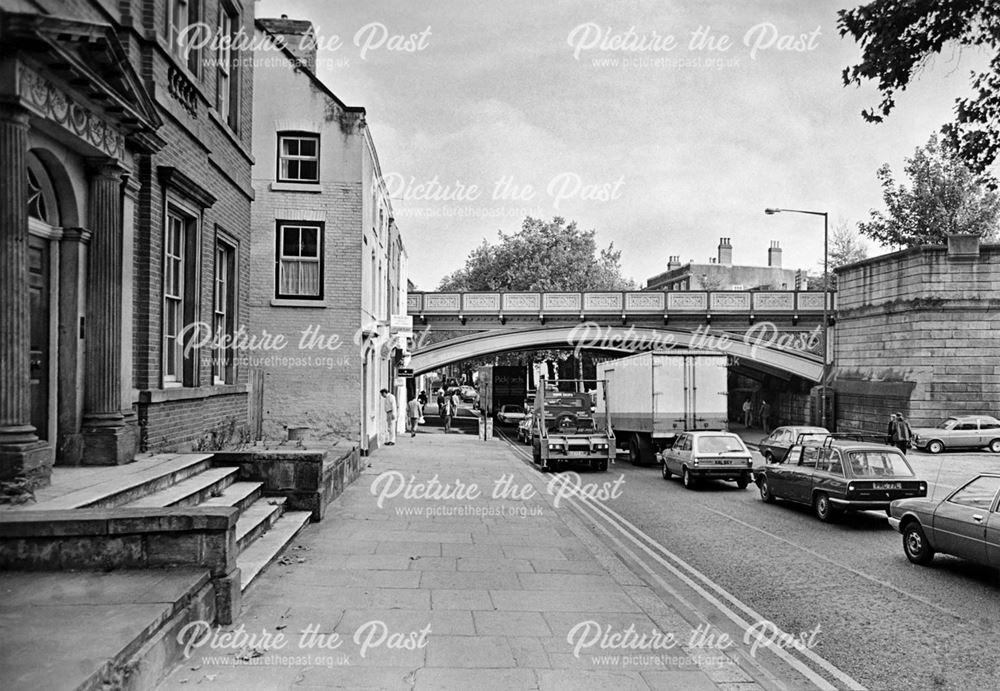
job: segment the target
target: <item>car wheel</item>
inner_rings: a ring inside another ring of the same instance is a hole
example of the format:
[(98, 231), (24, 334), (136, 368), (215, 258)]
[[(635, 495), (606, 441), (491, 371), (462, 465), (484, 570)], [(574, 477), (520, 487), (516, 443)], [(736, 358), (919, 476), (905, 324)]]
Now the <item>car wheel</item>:
[(1000, 453), (1000, 438), (991, 441), (988, 446), (989, 450), (993, 453)]
[(775, 497), (771, 494), (768, 482), (766, 476), (760, 480), (759, 490), (761, 498), (765, 503), (774, 503)]
[(737, 486), (740, 490), (744, 490), (749, 486), (750, 481), (748, 476), (744, 475), (739, 478), (736, 482)]
[(768, 451), (763, 454), (763, 456), (765, 463), (770, 463), (768, 464), (774, 463), (774, 458), (773, 454), (769, 451)]
[(934, 553), (927, 541), (920, 525), (916, 521), (912, 521), (906, 525), (903, 531), (903, 543), (904, 551), (908, 560), (915, 564), (926, 565), (930, 563), (934, 556)]
[(669, 480), (671, 477), (671, 472), (668, 468), (665, 462), (661, 464), (661, 475), (664, 480)]
[(928, 443), (927, 448), (928, 452), (935, 454), (939, 453), (944, 450), (944, 446), (942, 442), (938, 440), (934, 440)]
[(696, 480), (685, 466), (682, 470), (682, 482), (685, 488), (690, 490), (695, 488)]
[(835, 517), (835, 511), (831, 503), (827, 494), (820, 492), (815, 495), (813, 504), (815, 513), (818, 519), (824, 522), (831, 522)]

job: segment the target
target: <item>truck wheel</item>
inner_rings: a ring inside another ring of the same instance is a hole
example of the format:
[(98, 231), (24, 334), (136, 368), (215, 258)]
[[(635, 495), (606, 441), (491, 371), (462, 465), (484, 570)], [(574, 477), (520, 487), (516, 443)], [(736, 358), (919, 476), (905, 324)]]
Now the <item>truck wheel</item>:
[(536, 445), (533, 444), (532, 453), (532, 459), (533, 463), (537, 465), (541, 463), (541, 459), (540, 448)]
[(603, 460), (598, 463), (597, 470), (600, 472), (606, 472), (608, 468), (608, 462), (607, 460)]
[(661, 474), (664, 480), (670, 480), (671, 476), (672, 475), (665, 462), (661, 464)]
[(695, 489), (696, 482), (695, 478), (692, 476), (687, 467), (682, 467), (682, 482), (685, 488), (691, 490)]
[(629, 439), (629, 460), (634, 465), (641, 466), (645, 466), (653, 464), (655, 457), (651, 441), (643, 435), (634, 432)]

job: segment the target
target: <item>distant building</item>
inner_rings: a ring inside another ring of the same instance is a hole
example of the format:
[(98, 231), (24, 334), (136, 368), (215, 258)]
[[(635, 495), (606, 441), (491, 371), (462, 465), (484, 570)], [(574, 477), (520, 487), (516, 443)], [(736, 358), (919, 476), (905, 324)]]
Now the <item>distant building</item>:
[(256, 333), (283, 334), (289, 343), (278, 353), (252, 353), (264, 370), (263, 421), (265, 437), (281, 436), (283, 427), (306, 426), (314, 437), (335, 436), (356, 441), (364, 452), (377, 448), (385, 423), (379, 389), (386, 388), (395, 393), (401, 410), (405, 404), (405, 385), (393, 375), (406, 343), (392, 333), (391, 316), (406, 314), (405, 253), (363, 107), (347, 106), (315, 75), (316, 50), (311, 22), (286, 17), (256, 20), (257, 40), (282, 48), (265, 51), (255, 71), (254, 134), (254, 169), (252, 322)]
[(0, 0), (0, 295), (0, 480), (21, 473), (44, 484), (53, 465), (114, 464), (131, 462), (137, 451), (189, 447), (222, 425), (246, 425), (248, 405), (246, 372), (228, 354), (185, 340), (185, 326), (208, 322), (227, 334), (244, 314), (249, 274), (252, 68), (234, 51), (184, 46), (184, 28), (198, 21), (229, 35), (253, 26), (252, 0), (27, 2)]
[(773, 241), (767, 250), (767, 266), (733, 265), (733, 248), (729, 238), (720, 238), (717, 257), (706, 263), (696, 263), (692, 261), (682, 265), (678, 255), (670, 256), (666, 271), (648, 279), (646, 290), (779, 290), (806, 289), (801, 272), (782, 268), (782, 251), (777, 241)]

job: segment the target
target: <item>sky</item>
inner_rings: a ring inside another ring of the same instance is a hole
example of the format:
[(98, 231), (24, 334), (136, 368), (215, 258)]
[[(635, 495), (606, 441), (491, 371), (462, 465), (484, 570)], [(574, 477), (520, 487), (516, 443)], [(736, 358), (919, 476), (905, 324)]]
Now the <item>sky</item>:
[[(897, 95), (895, 112), (882, 124), (865, 123), (860, 111), (880, 101), (874, 85), (844, 87), (840, 73), (861, 58), (859, 46), (836, 32), (837, 10), (854, 5), (830, 1), (580, 0), (467, 0), (332, 2), (321, 0), (260, 0), (255, 15), (311, 20), (319, 38), (317, 74), (345, 103), (364, 107), (409, 258), (409, 277), (420, 290), (432, 290), (485, 239), (494, 242), (498, 232), (515, 233), (526, 215), (545, 218), (560, 216), (597, 231), (598, 245), (620, 248), (623, 274), (640, 283), (665, 270), (669, 255), (704, 263), (715, 256), (720, 237), (731, 238), (734, 264), (765, 265), (770, 241), (780, 241), (785, 268), (819, 269), (823, 253), (823, 219), (801, 214), (764, 215), (765, 206), (829, 212), (831, 229), (842, 220), (854, 226), (883, 204), (875, 170), (887, 162), (901, 179), (904, 161), (952, 116), (955, 98), (969, 93), (969, 72), (985, 62), (974, 50), (948, 50), (931, 60), (908, 90)], [(869, 242), (871, 255), (885, 251)]]

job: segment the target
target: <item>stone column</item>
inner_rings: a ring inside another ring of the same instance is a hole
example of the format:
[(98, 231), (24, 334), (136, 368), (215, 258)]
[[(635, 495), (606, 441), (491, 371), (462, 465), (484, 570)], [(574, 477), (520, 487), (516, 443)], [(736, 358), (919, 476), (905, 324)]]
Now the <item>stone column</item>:
[(82, 462), (88, 465), (113, 465), (133, 461), (136, 449), (136, 435), (134, 427), (126, 423), (126, 412), (122, 412), (121, 353), (123, 259), (122, 254), (122, 190), (124, 169), (113, 159), (90, 160), (89, 230), (92, 234), (88, 259), (85, 331), (85, 348), (86, 356), (83, 431), (84, 448)]
[(27, 184), (28, 112), (19, 106), (11, 104), (0, 104), (0, 268), (0, 395), (0, 480), (5, 480), (23, 473), (41, 484), (47, 483), (49, 470), (44, 461), (47, 445), (39, 440), (30, 421), (30, 328), (29, 316), (30, 300), (27, 261), (28, 235)]

